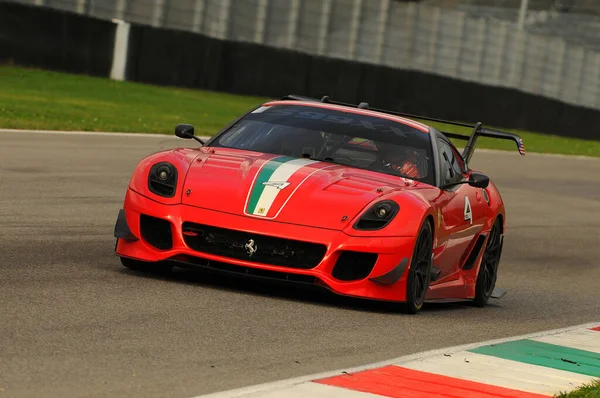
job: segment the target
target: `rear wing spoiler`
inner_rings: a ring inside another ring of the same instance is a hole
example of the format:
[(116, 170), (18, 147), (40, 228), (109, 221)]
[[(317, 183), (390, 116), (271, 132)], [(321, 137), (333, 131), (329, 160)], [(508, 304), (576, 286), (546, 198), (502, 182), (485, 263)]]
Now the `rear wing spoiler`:
[[(484, 128), (479, 121), (473, 128), (471, 136), (445, 132), (441, 132), (449, 138), (459, 139), (468, 141), (463, 151), (462, 156), (468, 164), (474, 152), (476, 142), (478, 137), (486, 137), (500, 139), (511, 140), (515, 142), (520, 155), (525, 156), (525, 148), (522, 139), (519, 135), (512, 133), (495, 130), (487, 128)], [(451, 122), (447, 122), (451, 124), (456, 124)]]
[(475, 125), (455, 122), (440, 119), (417, 115), (393, 111), (374, 108), (370, 107), (368, 103), (362, 102), (358, 105), (350, 104), (332, 100), (327, 95), (319, 99), (296, 95), (288, 95), (281, 98), (281, 100), (312, 101), (363, 109), (404, 117), (431, 121), (458, 126), (472, 128), (471, 135), (458, 134), (441, 131), (446, 137), (457, 139), (466, 140), (467, 143), (463, 151), (462, 156), (468, 164), (473, 154), (478, 137), (485, 137), (509, 140), (514, 141), (520, 154), (525, 157), (525, 151), (523, 142), (521, 137), (517, 134), (484, 128), (481, 122), (476, 123)]

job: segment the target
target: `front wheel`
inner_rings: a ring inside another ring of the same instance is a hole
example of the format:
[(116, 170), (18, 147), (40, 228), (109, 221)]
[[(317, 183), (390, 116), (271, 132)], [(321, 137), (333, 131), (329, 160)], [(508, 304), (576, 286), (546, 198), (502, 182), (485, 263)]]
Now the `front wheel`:
[(476, 285), (474, 303), (477, 307), (485, 307), (494, 290), (498, 273), (498, 267), (502, 251), (501, 224), (500, 219), (496, 219), (490, 231), (478, 274)]
[(421, 229), (417, 238), (409, 271), (407, 283), (405, 308), (407, 313), (416, 314), (422, 308), (429, 286), (431, 273), (433, 246), (433, 238), (432, 229), (430, 223), (426, 222)]

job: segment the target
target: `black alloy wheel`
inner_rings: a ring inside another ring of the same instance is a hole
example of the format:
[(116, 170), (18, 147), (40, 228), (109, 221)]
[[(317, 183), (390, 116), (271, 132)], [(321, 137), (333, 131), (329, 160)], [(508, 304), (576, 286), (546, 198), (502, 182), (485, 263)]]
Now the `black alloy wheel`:
[(476, 306), (481, 307), (486, 305), (495, 288), (498, 272), (498, 268), (502, 251), (502, 240), (500, 220), (496, 219), (489, 233), (485, 249), (478, 274), (476, 285), (475, 297), (474, 302)]
[(429, 287), (431, 276), (433, 245), (433, 238), (432, 229), (430, 223), (426, 222), (421, 229), (417, 238), (408, 276), (407, 284), (405, 309), (407, 313), (416, 314), (422, 307)]

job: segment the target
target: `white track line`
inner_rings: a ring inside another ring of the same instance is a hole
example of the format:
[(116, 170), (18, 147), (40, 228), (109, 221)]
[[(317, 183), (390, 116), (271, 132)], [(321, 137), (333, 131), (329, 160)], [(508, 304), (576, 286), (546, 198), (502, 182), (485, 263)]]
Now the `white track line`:
[(600, 323), (600, 321), (559, 329), (549, 330), (541, 332), (468, 344), (423, 352), (374, 363), (351, 368), (340, 369), (321, 373), (267, 383), (204, 395), (196, 396), (192, 398), (206, 398), (247, 397), (251, 394), (265, 394), (275, 391), (280, 391), (285, 388), (298, 384), (310, 382), (314, 380), (326, 378), (343, 374), (342, 372), (353, 373), (380, 367), (424, 359), (445, 354), (451, 354), (476, 348), (482, 346), (502, 343), (524, 339), (531, 339), (554, 335), (571, 331), (578, 329), (597, 327)]
[(139, 133), (108, 132), (99, 132), (77, 131), (69, 131), (47, 130), (30, 130), (8, 129), (0, 129), (0, 133), (4, 133), (43, 134), (70, 135), (100, 136), (135, 137), (142, 137), (165, 138), (166, 134), (159, 133), (155, 134)]
[[(145, 137), (165, 139), (166, 138), (177, 138), (174, 134), (164, 133), (157, 133), (153, 134), (147, 133), (136, 133), (114, 132), (100, 132), (78, 131), (41, 130), (32, 130), (10, 129), (0, 129), (0, 133), (45, 134), (68, 135), (98, 136), (134, 137)], [(199, 136), (200, 139), (207, 140), (212, 137), (206, 136)]]
[(268, 392), (261, 391), (250, 395), (246, 395), (245, 398), (385, 398), (383, 396), (369, 393), (350, 390), (318, 383), (305, 383), (286, 386), (284, 389), (275, 390)]
[[(158, 133), (154, 134), (140, 133), (108, 132), (69, 131), (47, 130), (33, 130), (11, 129), (0, 129), (0, 133), (39, 133), (46, 134), (69, 135), (105, 136), (140, 137), (164, 138), (170, 135), (169, 133)], [(545, 157), (549, 157), (571, 159), (579, 159), (596, 161), (600, 161), (600, 158), (588, 156), (576, 155), (554, 154), (545, 153), (527, 152), (526, 156)], [(476, 153), (484, 153), (511, 154), (517, 156), (522, 156), (515, 151), (488, 149), (482, 149), (476, 149)], [(211, 138), (207, 136), (200, 136), (199, 138), (205, 141)], [(173, 134), (172, 137), (176, 137)]]

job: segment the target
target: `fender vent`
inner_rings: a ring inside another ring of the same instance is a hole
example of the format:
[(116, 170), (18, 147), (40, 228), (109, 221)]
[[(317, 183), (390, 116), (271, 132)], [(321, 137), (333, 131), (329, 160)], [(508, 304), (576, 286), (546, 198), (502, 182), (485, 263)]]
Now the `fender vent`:
[(480, 253), (486, 238), (486, 234), (481, 234), (477, 239), (477, 240), (472, 250), (464, 264), (462, 268), (464, 270), (469, 270), (473, 268), (475, 264), (475, 262)]

